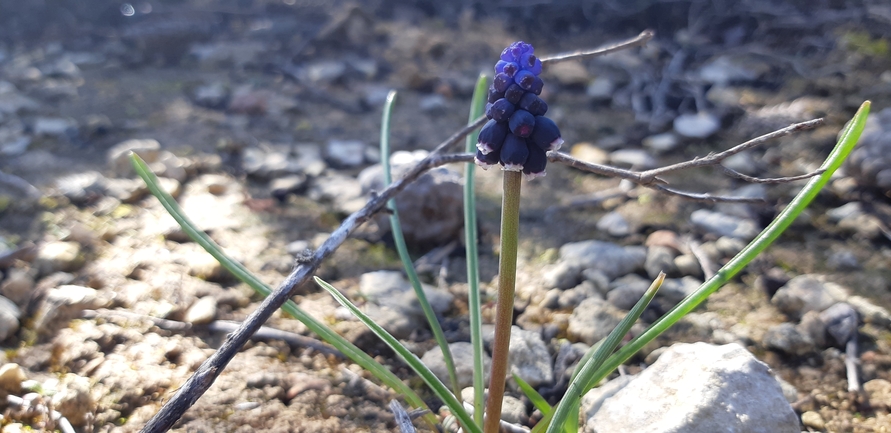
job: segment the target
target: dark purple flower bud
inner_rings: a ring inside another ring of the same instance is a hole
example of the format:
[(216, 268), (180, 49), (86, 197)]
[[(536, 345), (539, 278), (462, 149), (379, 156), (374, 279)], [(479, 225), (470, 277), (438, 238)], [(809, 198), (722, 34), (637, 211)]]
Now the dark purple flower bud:
[(484, 111), (487, 118), (488, 119), (492, 119), (491, 112), (493, 104), (494, 103), (488, 102), (485, 106), (485, 111)]
[(480, 152), (487, 155), (500, 149), (508, 132), (509, 132), (507, 124), (504, 122), (498, 122), (493, 119), (487, 122), (480, 131), (477, 145), (476, 145)]
[[(544, 102), (541, 98), (530, 92), (526, 92), (523, 96), (518, 103), (517, 102), (518, 107), (531, 113), (534, 115), (540, 115), (544, 114), (542, 111), (540, 114), (540, 111)], [(546, 113), (547, 107), (545, 103), (545, 111)]]
[(513, 62), (510, 62), (506, 63), (503, 69), (503, 73), (504, 73), (510, 77), (514, 77), (516, 73), (520, 70), (520, 68), (518, 64)]
[(542, 177), (546, 175), (547, 156), (544, 150), (532, 143), (528, 143), (528, 147), (529, 155), (523, 168), (524, 177), (528, 180), (532, 180), (538, 177)]
[(519, 62), (521, 69), (530, 71), (532, 73), (536, 76), (540, 74), (542, 70), (542, 66), (541, 62), (537, 57), (530, 53), (526, 53), (521, 56)]
[(527, 90), (536, 95), (540, 95), (541, 92), (543, 88), (543, 84), (544, 84), (541, 78), (536, 76), (529, 89), (527, 89)]
[(562, 146), (563, 142), (559, 129), (553, 121), (543, 116), (535, 117), (534, 127), (528, 139), (539, 147), (546, 151), (553, 150), (557, 150)]
[(487, 96), (487, 102), (489, 103), (493, 103), (499, 99), (500, 99), (504, 97), (504, 92), (499, 92), (495, 90), (493, 86), (490, 86)]
[(521, 99), (526, 92), (515, 83), (510, 85), (504, 93), (504, 98), (513, 104), (517, 104)]
[(515, 106), (505, 99), (503, 98), (493, 103), (486, 113), (489, 118), (499, 122), (503, 122), (508, 120), (515, 110)]
[(543, 116), (547, 113), (548, 109), (548, 104), (543, 100), (541, 100), (538, 112), (531, 113), (537, 116)]
[(496, 73), (500, 73), (504, 72), (504, 66), (509, 62), (504, 60), (500, 60), (495, 64), (495, 69)]
[(535, 118), (532, 114), (525, 110), (516, 110), (510, 117), (508, 122), (510, 130), (513, 134), (524, 138), (529, 136), (532, 132), (535, 125)]
[(521, 171), (529, 155), (529, 150), (525, 139), (512, 134), (508, 134), (505, 139), (500, 152), (500, 160), (504, 170), (511, 171)]
[(531, 71), (522, 70), (517, 72), (513, 78), (514, 82), (516, 82), (519, 86), (525, 90), (530, 90), (534, 83), (537, 77), (530, 72)]
[(488, 154), (484, 154), (478, 150), (475, 157), (475, 163), (479, 166), (485, 170), (494, 165), (500, 163), (500, 152), (492, 152)]
[(513, 79), (504, 73), (499, 73), (494, 76), (493, 83), (493, 87), (496, 91), (500, 92), (504, 92), (509, 86), (509, 85), (513, 83)]

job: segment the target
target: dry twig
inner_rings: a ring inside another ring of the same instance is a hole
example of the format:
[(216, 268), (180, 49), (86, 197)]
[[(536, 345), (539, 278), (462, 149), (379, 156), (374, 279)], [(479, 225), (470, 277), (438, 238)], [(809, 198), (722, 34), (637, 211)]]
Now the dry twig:
[(567, 53), (563, 53), (543, 58), (540, 59), (543, 65), (571, 60), (577, 60), (605, 55), (611, 53), (635, 47), (644, 45), (655, 36), (653, 30), (645, 30), (635, 37), (621, 42), (591, 50), (576, 51)]

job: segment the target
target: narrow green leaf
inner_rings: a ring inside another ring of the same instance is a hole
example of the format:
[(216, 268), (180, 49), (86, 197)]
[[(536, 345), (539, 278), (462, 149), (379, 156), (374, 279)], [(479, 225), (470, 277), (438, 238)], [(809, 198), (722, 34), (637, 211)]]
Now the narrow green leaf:
[[(485, 376), (483, 363), (484, 355), (483, 347), (481, 301), (479, 284), (478, 249), (478, 232), (475, 201), (475, 163), (469, 163), (465, 165), (464, 186), (464, 218), (468, 292), (468, 310), (470, 325), (471, 340), (474, 356), (473, 380), (474, 394), (474, 419), (478, 425), (482, 426), (484, 414), (485, 396)], [(487, 93), (487, 78), (486, 74), (481, 74), (478, 79), (472, 99), (469, 116), (468, 123), (472, 123), (483, 114)], [(476, 131), (466, 137), (466, 152), (475, 153), (478, 132)]]
[(512, 373), (513, 377), (520, 389), (527, 397), (535, 407), (537, 409), (544, 415), (550, 413), (552, 409), (545, 399), (530, 385), (524, 380), (516, 374)]
[(660, 273), (642, 297), (629, 312), (610, 333), (602, 343), (590, 350), (594, 352), (588, 361), (578, 367), (578, 373), (570, 383), (564, 396), (556, 408), (553, 421), (546, 432), (551, 433), (556, 433), (563, 430), (565, 423), (571, 426), (570, 431), (578, 431), (578, 418), (580, 399), (587, 390), (597, 370), (615, 349), (652, 300), (664, 281), (665, 273)]
[[(205, 233), (196, 227), (186, 216), (173, 197), (162, 190), (155, 176), (141, 158), (132, 152), (130, 158), (136, 172), (145, 182), (150, 191), (159, 201), (189, 237), (207, 251), (225, 268), (237, 278), (265, 297), (272, 293), (272, 289), (261, 281), (239, 262), (227, 256), (217, 244)], [(283, 311), (305, 324), (308, 328), (360, 366), (372, 373), (383, 383), (404, 396), (407, 402), (415, 408), (429, 409), (422, 399), (409, 387), (385, 367), (325, 325), (315, 319), (297, 306), (294, 302), (289, 300), (282, 307)], [(438, 421), (435, 415), (429, 413), (424, 416), (425, 421), (433, 427)]]
[(856, 145), (863, 130), (872, 103), (866, 101), (861, 106), (853, 118), (844, 129), (836, 145), (820, 168), (826, 170), (819, 176), (812, 178), (805, 186), (768, 226), (747, 246), (693, 293), (651, 325), (646, 331), (620, 349), (605, 362), (592, 377), (592, 383), (597, 383), (651, 341), (695, 308), (732, 278), (779, 237), (782, 233), (813, 200), (848, 156)]
[[(419, 278), (414, 268), (404, 237), (395, 200), (391, 199), (387, 202), (391, 213), (389, 218), (394, 242), (406, 273), (409, 279), (435, 339), (443, 354), (453, 390), (459, 401), (461, 389), (458, 384), (458, 380), (452, 354), (439, 322), (424, 292)], [(381, 156), (384, 180), (384, 185), (392, 184), (392, 179), (390, 163), (390, 145), (389, 141), (390, 133), (390, 122), (393, 106), (397, 94), (395, 90), (389, 92), (384, 107), (382, 118), (380, 145)]]
[(406, 348), (395, 338), (365, 314), (334, 287), (318, 277), (314, 277), (316, 282), (361, 321), (377, 336), (386, 344), (411, 368), (416, 372), (434, 393), (449, 408), (465, 430), (475, 433), (482, 432), (463, 408), (462, 404), (419, 358)]

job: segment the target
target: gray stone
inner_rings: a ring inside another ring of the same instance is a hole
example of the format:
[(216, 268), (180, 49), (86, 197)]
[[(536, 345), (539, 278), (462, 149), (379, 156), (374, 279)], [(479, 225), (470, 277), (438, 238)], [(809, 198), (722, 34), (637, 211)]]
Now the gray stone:
[[(24, 128), (20, 121), (12, 121), (0, 127), (0, 154), (12, 156), (24, 154), (33, 140), (25, 134)], [(0, 123), (3, 123), (3, 114), (0, 110)]]
[(736, 432), (799, 433), (798, 417), (784, 397), (781, 388), (770, 372), (769, 368), (737, 344), (715, 346), (704, 343), (676, 344), (659, 357), (658, 361), (641, 373), (627, 385), (603, 402), (599, 410), (587, 419), (585, 431), (589, 433), (662, 432), (711, 433), (731, 429)]
[(710, 60), (699, 69), (699, 77), (705, 81), (720, 86), (752, 82), (770, 70), (770, 66), (751, 55), (721, 55)]
[(205, 324), (209, 323), (215, 319), (217, 312), (217, 301), (215, 297), (211, 296), (204, 296), (192, 304), (185, 313), (183, 320), (194, 325)]
[(811, 275), (801, 275), (790, 280), (773, 295), (771, 303), (782, 312), (795, 319), (802, 317), (807, 311), (822, 311), (837, 302), (845, 300), (843, 292), (838, 289), (834, 289)]
[(22, 382), (27, 379), (24, 369), (19, 365), (15, 363), (4, 363), (0, 368), (0, 390), (1, 390), (9, 394), (17, 395), (20, 393), (22, 386)]
[(674, 259), (676, 254), (676, 250), (662, 246), (650, 246), (647, 251), (647, 257), (644, 266), (648, 276), (652, 279), (654, 279), (658, 276), (660, 272), (664, 272), (669, 275), (676, 273), (677, 270), (674, 264)]
[(331, 165), (344, 168), (350, 168), (362, 165), (365, 161), (365, 151), (367, 146), (364, 142), (356, 140), (330, 140), (325, 148), (325, 158)]
[(360, 183), (355, 179), (351, 177), (336, 173), (331, 173), (314, 179), (307, 195), (313, 200), (332, 204), (336, 210), (346, 213), (351, 213), (364, 205), (366, 201), (362, 196), (362, 189)]
[(88, 421), (92, 420), (92, 412), (95, 408), (95, 403), (91, 394), (92, 386), (89, 378), (81, 376), (71, 373), (67, 373), (60, 378), (59, 383), (59, 391), (52, 396), (52, 402), (53, 408), (61, 413), (73, 426), (80, 427), (86, 425)]
[(525, 330), (513, 325), (511, 333), (509, 351), (509, 360), (510, 372), (515, 374), (535, 388), (553, 382), (553, 368), (550, 355), (540, 333)]
[(305, 187), (307, 183), (307, 176), (296, 174), (275, 179), (270, 182), (270, 192), (272, 195), (280, 200), (284, 200), (289, 194), (297, 193)]
[(549, 288), (566, 289), (576, 286), (581, 278), (581, 270), (578, 266), (573, 266), (564, 261), (561, 261), (545, 268), (542, 273), (542, 277), (544, 281), (545, 286)]
[[(414, 182), (408, 186), (396, 198), (396, 204), (406, 242), (412, 245), (424, 247), (444, 244), (459, 237), (463, 223), (463, 183), (461, 174), (451, 168), (438, 167), (422, 175)], [(391, 157), (392, 179), (398, 179), (416, 163), (426, 156), (426, 152), (395, 152)], [(364, 169), (359, 175), (362, 191), (367, 194), (383, 190), (383, 169), (379, 164)], [(385, 215), (378, 215), (375, 220), (382, 230), (389, 230), (389, 218)]]
[(75, 285), (61, 285), (48, 291), (39, 308), (35, 327), (39, 334), (48, 334), (66, 326), (70, 320), (80, 317), (83, 310), (101, 308), (108, 305), (109, 300), (101, 296), (97, 290), (87, 287)]
[(693, 224), (702, 229), (720, 236), (727, 236), (737, 238), (748, 241), (757, 236), (760, 230), (756, 224), (751, 220), (702, 209), (698, 209), (692, 213), (690, 219)]
[(611, 163), (619, 165), (629, 166), (639, 170), (656, 168), (657, 164), (657, 160), (644, 150), (640, 149), (620, 149), (611, 152), (609, 156)]
[(196, 87), (193, 92), (193, 100), (197, 105), (212, 108), (221, 108), (225, 107), (229, 93), (225, 84), (221, 82), (212, 82), (214, 83), (204, 84)]
[(614, 395), (630, 383), (637, 376), (633, 375), (621, 375), (592, 389), (581, 398), (581, 410), (584, 414), (584, 419), (589, 419), (599, 411), (605, 401)]
[(769, 328), (763, 337), (762, 344), (765, 348), (774, 349), (795, 356), (801, 356), (810, 353), (816, 349), (814, 341), (807, 335), (790, 323), (783, 323)]
[(604, 75), (600, 75), (589, 82), (586, 88), (586, 95), (596, 101), (608, 101), (612, 99), (616, 85), (615, 81), (608, 76)]
[(528, 417), (525, 404), (519, 399), (509, 395), (505, 395), (502, 401), (502, 410), (501, 419), (506, 422), (516, 425), (523, 425), (528, 422)]
[(715, 245), (719, 252), (726, 257), (733, 257), (745, 248), (746, 243), (736, 238), (724, 236), (715, 241)]
[(837, 344), (842, 347), (850, 340), (855, 337), (858, 327), (858, 318), (857, 311), (848, 303), (841, 302), (833, 305), (820, 313), (819, 316), (821, 320), (826, 326), (826, 332), (831, 335)]
[(575, 266), (582, 269), (591, 269), (599, 271), (611, 279), (636, 271), (642, 267), (646, 259), (646, 248), (635, 246), (623, 247), (612, 243), (590, 240), (580, 242), (568, 243), (560, 247), (561, 260), (571, 266)]
[(588, 268), (582, 271), (582, 275), (585, 281), (583, 282), (590, 282), (593, 289), (603, 297), (607, 294), (610, 289), (609, 285), (610, 283), (610, 277), (600, 270), (592, 268)]
[[(472, 345), (468, 342), (457, 342), (448, 344), (454, 363), (459, 387), (464, 388), (472, 386), (474, 358)], [(421, 361), (445, 384), (451, 384), (450, 380), (443, 356), (438, 345), (428, 351), (421, 357)], [(484, 351), (483, 355), (484, 359), (483, 364), (485, 373), (484, 377), (487, 384), (491, 365), (491, 359)]]
[(676, 135), (670, 132), (658, 134), (647, 137), (642, 140), (642, 145), (648, 149), (658, 154), (662, 154), (667, 153), (677, 148), (680, 143), (680, 141)]
[(635, 274), (630, 274), (617, 279), (610, 284), (611, 289), (607, 295), (607, 301), (614, 306), (623, 310), (629, 310), (634, 306), (647, 290), (650, 286), (651, 282)]
[(673, 262), (674, 266), (681, 275), (688, 276), (699, 277), (703, 276), (701, 266), (697, 258), (691, 254), (685, 254), (675, 257)]
[(0, 81), (0, 113), (10, 115), (15, 114), (19, 114), (30, 111), (35, 111), (41, 106), (36, 100), (21, 94), (13, 84), (6, 81)]
[(603, 299), (603, 295), (593, 282), (589, 280), (585, 280), (577, 286), (567, 290), (560, 292), (557, 302), (557, 306), (561, 309), (573, 309), (579, 305), (584, 300), (588, 298), (596, 298)]
[(84, 259), (81, 253), (81, 246), (75, 242), (64, 242), (57, 241), (47, 243), (41, 246), (33, 263), (33, 266), (38, 269), (41, 275), (47, 275), (59, 271), (68, 272), (79, 269), (84, 263)]
[(579, 86), (587, 84), (590, 75), (584, 65), (580, 62), (561, 62), (548, 67), (546, 73), (556, 79), (556, 81), (565, 86)]
[(107, 151), (107, 160), (114, 174), (119, 177), (132, 177), (135, 173), (129, 158), (130, 151), (134, 152), (142, 158), (146, 163), (150, 164), (157, 161), (160, 151), (160, 144), (157, 140), (151, 139), (130, 139), (117, 144)]
[(581, 302), (570, 317), (567, 332), (572, 339), (592, 345), (608, 335), (618, 324), (625, 315), (625, 313), (604, 300), (596, 298), (590, 298)]
[(859, 202), (849, 202), (837, 208), (829, 209), (826, 214), (832, 222), (839, 222), (844, 219), (856, 216), (863, 213), (862, 204)]
[(18, 305), (24, 306), (32, 295), (32, 291), (35, 283), (31, 273), (24, 269), (14, 268), (8, 270), (7, 277), (0, 285), (0, 294), (16, 303)]
[(543, 308), (556, 309), (559, 305), (559, 299), (563, 291), (559, 289), (556, 288), (548, 290), (542, 297), (538, 305)]
[(674, 131), (685, 137), (703, 139), (712, 135), (720, 129), (721, 125), (719, 120), (715, 115), (705, 112), (700, 112), (696, 114), (682, 114), (674, 119), (673, 123)]
[(703, 282), (696, 278), (688, 276), (678, 279), (672, 278), (668, 278), (664, 280), (663, 284), (657, 293), (656, 298), (665, 300), (668, 305), (675, 305), (698, 289)]
[(829, 268), (836, 271), (848, 271), (857, 270), (861, 268), (860, 262), (852, 251), (849, 250), (833, 251), (827, 259), (826, 263)]
[(14, 302), (4, 297), (0, 296), (0, 341), (3, 341), (15, 334), (19, 328), (20, 324), (19, 320), (21, 316), (21, 312)]
[[(390, 324), (382, 323), (382, 326), (398, 338), (406, 338), (414, 331), (421, 327), (427, 326), (422, 310), (410, 282), (405, 279), (400, 271), (377, 271), (364, 274), (360, 277), (359, 292), (380, 309), (370, 309), (366, 312), (377, 321), (379, 315), (388, 320)], [(426, 297), (434, 311), (439, 314), (444, 313), (451, 305), (453, 298), (452, 294), (427, 285), (421, 285)]]
[(740, 173), (752, 176), (756, 175), (761, 171), (757, 162), (750, 151), (744, 151), (731, 156), (722, 161), (722, 165)]
[(891, 326), (891, 313), (889, 313), (887, 309), (876, 305), (866, 298), (859, 296), (851, 296), (845, 301), (849, 304), (856, 310), (861, 318), (863, 318), (864, 322), (883, 327)]
[(92, 202), (98, 199), (107, 192), (107, 179), (99, 173), (94, 171), (87, 171), (59, 177), (56, 181), (56, 186), (60, 193), (70, 200), (72, 203), (80, 205)]
[(64, 136), (71, 133), (76, 133), (77, 129), (77, 123), (70, 119), (65, 118), (47, 117), (38, 117), (33, 120), (32, 126), (32, 130), (35, 135), (42, 136), (57, 137)]
[(631, 229), (630, 225), (624, 217), (620, 213), (613, 211), (602, 216), (597, 222), (596, 227), (599, 231), (604, 232), (612, 236), (619, 237), (623, 237), (628, 235), (631, 233)]
[(783, 394), (787, 401), (791, 404), (796, 402), (799, 400), (798, 395), (798, 391), (795, 386), (786, 381), (780, 377), (776, 375), (776, 381), (780, 384)]
[(419, 102), (419, 106), (422, 111), (432, 113), (445, 111), (448, 107), (445, 97), (439, 94), (433, 94), (422, 97)]

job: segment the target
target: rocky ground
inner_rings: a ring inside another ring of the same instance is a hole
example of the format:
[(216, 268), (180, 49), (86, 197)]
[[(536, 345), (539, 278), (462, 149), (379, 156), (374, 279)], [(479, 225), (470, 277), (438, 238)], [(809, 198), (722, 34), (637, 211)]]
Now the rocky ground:
[[(0, 2), (19, 19), (0, 25), (0, 332), (3, 346), (0, 389), (7, 397), (2, 432), (60, 428), (60, 420), (39, 411), (56, 411), (80, 431), (137, 431), (223, 340), (230, 321), (241, 321), (261, 300), (187, 238), (134, 174), (125, 156), (132, 149), (144, 157), (195, 223), (272, 287), (378, 188), (380, 108), (389, 89), (400, 90), (391, 132), (397, 160), (409, 163), (465, 124), (472, 85), (509, 42), (524, 38), (544, 54), (597, 46), (655, 29), (658, 36), (644, 48), (546, 69), (544, 95), (573, 157), (642, 170), (717, 151), (793, 122), (824, 116), (827, 124), (728, 159), (725, 165), (750, 176), (797, 176), (819, 167), (844, 123), (865, 98), (878, 114), (891, 100), (891, 57), (888, 50), (891, 8), (869, 1), (842, 9), (785, 2), (768, 10), (753, 2), (724, 9), (705, 2), (648, 2), (637, 9), (616, 4), (579, 7), (560, 3), (506, 8), (472, 2), (357, 4), (294, 1), (204, 2), (195, 0), (95, 7), (73, 1), (51, 11), (25, 2)], [(788, 232), (745, 272), (635, 358), (624, 371), (636, 374), (665, 354), (683, 364), (685, 349), (666, 349), (676, 342), (738, 343), (770, 367), (805, 431), (891, 431), (891, 316), (888, 175), (886, 123), (876, 114), (855, 157)], [(640, 332), (745, 245), (795, 194), (803, 182), (757, 186), (730, 178), (717, 170), (692, 170), (668, 177), (676, 189), (766, 198), (768, 205), (708, 204), (665, 195), (551, 163), (546, 177), (523, 185), (514, 368), (554, 403), (566, 388), (562, 379), (583, 349), (602, 337), (662, 269), (670, 280), (633, 332)], [(278, 335), (250, 342), (177, 426), (178, 431), (395, 431), (387, 405), (394, 396), (356, 366), (320, 346)], [(398, 204), (416, 258), (457, 359), (469, 356), (459, 165), (426, 175)], [(410, 295), (385, 226), (371, 222), (345, 243), (317, 274), (348, 294), (431, 365), (437, 366), (435, 345)], [(308, 284), (293, 300), (421, 389), (420, 381), (328, 295)], [(482, 276), (488, 295), (495, 294), (501, 173), (478, 171)], [(529, 427), (539, 417), (520, 393), (513, 393), (504, 419)], [(310, 335), (303, 325), (278, 313), (267, 325), (291, 335)], [(854, 340), (861, 390), (849, 391), (845, 363)], [(593, 396), (584, 407), (600, 423), (606, 419)], [(483, 307), (487, 319), (495, 313), (491, 301)], [(839, 323), (857, 324), (844, 336)]]

